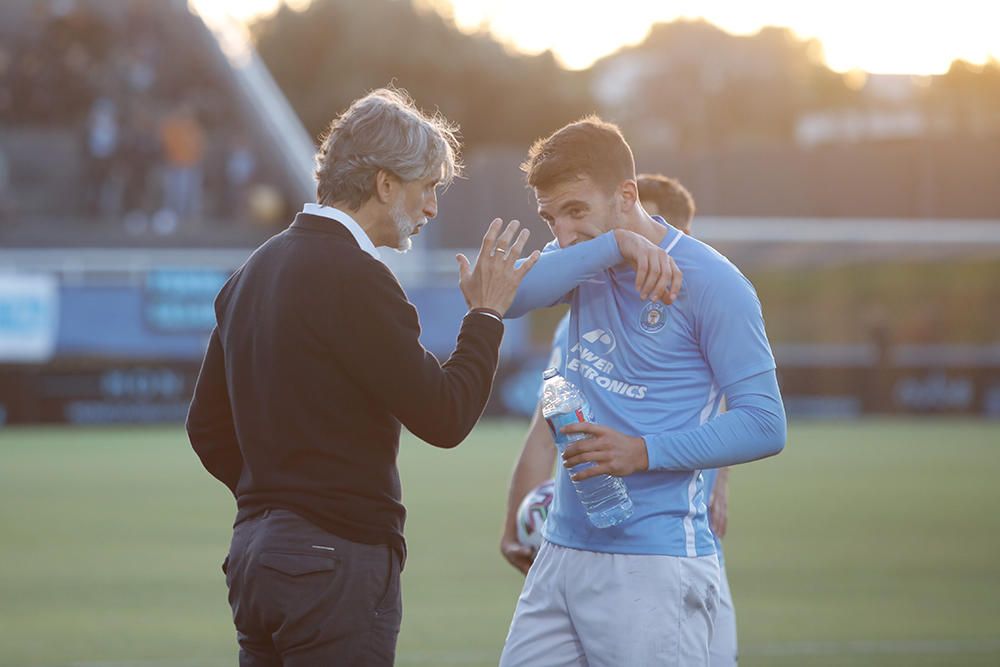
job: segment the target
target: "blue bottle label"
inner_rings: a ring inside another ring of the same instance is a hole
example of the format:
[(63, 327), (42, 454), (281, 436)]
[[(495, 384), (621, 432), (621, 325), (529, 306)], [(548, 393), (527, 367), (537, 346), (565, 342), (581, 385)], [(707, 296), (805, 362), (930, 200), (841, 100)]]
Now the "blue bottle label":
[(560, 433), (561, 428), (569, 424), (587, 422), (581, 407), (574, 412), (557, 414), (545, 419), (554, 437), (557, 441), (560, 437), (566, 437), (566, 434)]

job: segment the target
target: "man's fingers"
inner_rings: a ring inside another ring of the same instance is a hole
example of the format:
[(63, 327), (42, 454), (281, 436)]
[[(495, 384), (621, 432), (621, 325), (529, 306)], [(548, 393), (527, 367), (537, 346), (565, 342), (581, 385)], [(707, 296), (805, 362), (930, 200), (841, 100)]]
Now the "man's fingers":
[(588, 463), (592, 463), (599, 464), (608, 462), (613, 460), (614, 456), (610, 451), (590, 451), (577, 454), (568, 458), (564, 457), (564, 467), (571, 469), (581, 464)]
[(713, 532), (721, 539), (724, 535), (726, 531), (726, 522), (727, 516), (726, 507), (724, 501), (719, 499), (713, 491), (709, 504), (709, 510), (710, 526)]
[(653, 292), (662, 272), (661, 258), (658, 251), (650, 259), (647, 265), (647, 274), (644, 280), (642, 289), (640, 291), (642, 299), (652, 299), (654, 296)]
[(567, 448), (562, 455), (562, 460), (565, 467), (571, 468), (582, 463), (593, 462), (601, 463), (614, 459), (615, 453), (609, 440), (597, 437), (575, 442)]
[(467, 257), (463, 253), (458, 253), (455, 257), (459, 267), (460, 280), (464, 280), (471, 275), (471, 266)]
[(522, 573), (526, 575), (534, 559), (533, 551), (529, 548), (519, 544), (506, 546), (503, 551), (503, 555), (508, 562)]
[(504, 231), (498, 238), (495, 245), (491, 250), (491, 256), (500, 253), (505, 257), (510, 250), (514, 236), (517, 231), (520, 227), (519, 221), (514, 220), (509, 223)]
[(567, 425), (561, 428), (561, 432), (567, 434), (578, 433), (582, 433), (594, 435), (599, 435), (605, 433), (609, 428), (592, 422), (575, 422)]
[(521, 230), (513, 244), (506, 254), (506, 260), (513, 262), (519, 258), (530, 235), (530, 230), (525, 228)]
[(490, 224), (486, 233), (484, 236), (480, 251), (480, 256), (487, 255), (492, 255), (493, 250), (495, 247), (498, 235), (499, 235), (502, 223), (502, 219), (496, 217)]
[(513, 543), (506, 546), (506, 551), (509, 556), (516, 557), (530, 557), (532, 552), (531, 548), (519, 543)]
[(596, 451), (603, 448), (605, 441), (598, 437), (591, 437), (571, 444), (565, 449), (562, 455), (564, 460), (583, 453)]
[(642, 289), (648, 269), (648, 259), (645, 254), (640, 254), (636, 260), (636, 282), (635, 286), (637, 291), (639, 291), (641, 299), (646, 299)]
[(607, 464), (596, 464), (581, 471), (571, 475), (571, 480), (578, 482), (600, 475), (609, 474), (613, 474)]
[(657, 279), (648, 296), (650, 301), (663, 300), (668, 297), (667, 287), (670, 277), (668, 256), (664, 253), (660, 253), (658, 259), (660, 267), (659, 273)]
[(668, 255), (669, 265), (671, 273), (670, 292), (670, 302), (675, 301), (682, 287), (682, 273), (673, 258)]
[(710, 514), (710, 527), (717, 537), (722, 537), (724, 532), (724, 521), (718, 511), (713, 508)]
[(518, 265), (514, 272), (516, 278), (520, 281), (524, 276), (537, 262), (540, 256), (540, 252), (535, 249), (530, 256)]

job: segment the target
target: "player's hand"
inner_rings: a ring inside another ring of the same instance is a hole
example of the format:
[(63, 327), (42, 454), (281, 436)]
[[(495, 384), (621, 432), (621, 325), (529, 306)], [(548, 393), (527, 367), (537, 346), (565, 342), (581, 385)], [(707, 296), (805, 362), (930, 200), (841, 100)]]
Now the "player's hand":
[(516, 537), (512, 538), (505, 535), (502, 539), (500, 546), (501, 552), (504, 557), (509, 563), (523, 574), (527, 574), (533, 562), (535, 554), (531, 548), (523, 545), (518, 541)]
[(573, 434), (581, 433), (591, 437), (571, 443), (563, 453), (563, 465), (570, 469), (582, 463), (592, 462), (596, 465), (572, 475), (573, 481), (581, 481), (598, 475), (605, 474), (621, 477), (637, 472), (647, 470), (649, 465), (645, 441), (640, 437), (631, 437), (599, 424), (583, 422), (568, 425), (562, 428), (562, 433)]
[(673, 259), (661, 248), (644, 237), (631, 231), (617, 229), (614, 233), (620, 252), (636, 273), (635, 287), (643, 300), (658, 300), (665, 304), (672, 304), (678, 295), (682, 284), (682, 273)]
[(539, 252), (535, 251), (519, 266), (515, 265), (531, 233), (525, 228), (518, 233), (521, 224), (515, 220), (501, 233), (502, 220), (498, 218), (492, 221), (484, 238), (474, 268), (463, 254), (455, 255), (459, 266), (459, 284), (468, 306), (472, 308), (489, 308), (503, 316), (510, 306), (523, 278), (539, 258)]
[(713, 532), (720, 540), (724, 538), (727, 529), (728, 507), (728, 468), (723, 468), (718, 472), (709, 503), (708, 511), (709, 515), (710, 526)]

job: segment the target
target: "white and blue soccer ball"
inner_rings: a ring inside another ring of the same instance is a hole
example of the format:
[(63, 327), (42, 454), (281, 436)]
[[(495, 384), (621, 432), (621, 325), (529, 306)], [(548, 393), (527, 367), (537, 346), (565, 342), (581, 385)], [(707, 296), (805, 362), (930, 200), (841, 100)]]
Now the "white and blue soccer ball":
[(548, 515), (554, 496), (554, 480), (547, 480), (530, 491), (526, 494), (519, 507), (517, 515), (517, 527), (518, 541), (523, 545), (531, 548), (533, 552), (540, 548), (542, 541), (542, 527)]

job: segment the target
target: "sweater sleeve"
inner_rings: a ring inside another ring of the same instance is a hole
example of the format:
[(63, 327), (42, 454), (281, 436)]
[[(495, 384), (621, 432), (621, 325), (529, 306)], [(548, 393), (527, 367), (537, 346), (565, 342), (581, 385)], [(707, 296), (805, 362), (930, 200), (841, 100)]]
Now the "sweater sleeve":
[(583, 282), (620, 263), (623, 259), (613, 233), (608, 232), (591, 240), (562, 249), (553, 242), (545, 246), (536, 264), (524, 277), (513, 302), (506, 314), (508, 318), (518, 318), (533, 310), (557, 304), (570, 292)]
[(463, 320), (454, 352), (443, 365), (419, 343), (420, 327), (417, 312), (388, 268), (377, 262), (366, 262), (355, 282), (340, 286), (340, 310), (334, 313), (330, 326), (350, 333), (349, 345), (341, 346), (340, 361), (356, 382), (380, 402), (416, 436), (435, 446), (446, 448), (457, 446), (472, 430), (482, 413), (490, 394), (499, 356), (499, 348), (503, 333), (503, 323), (482, 313), (468, 313)]
[(207, 471), (226, 485), (234, 494), (242, 471), (243, 460), (236, 435), (230, 403), (225, 370), (223, 350), (218, 330), (216, 327), (212, 332), (201, 369), (199, 373), (186, 421), (186, 429), (191, 444)]

